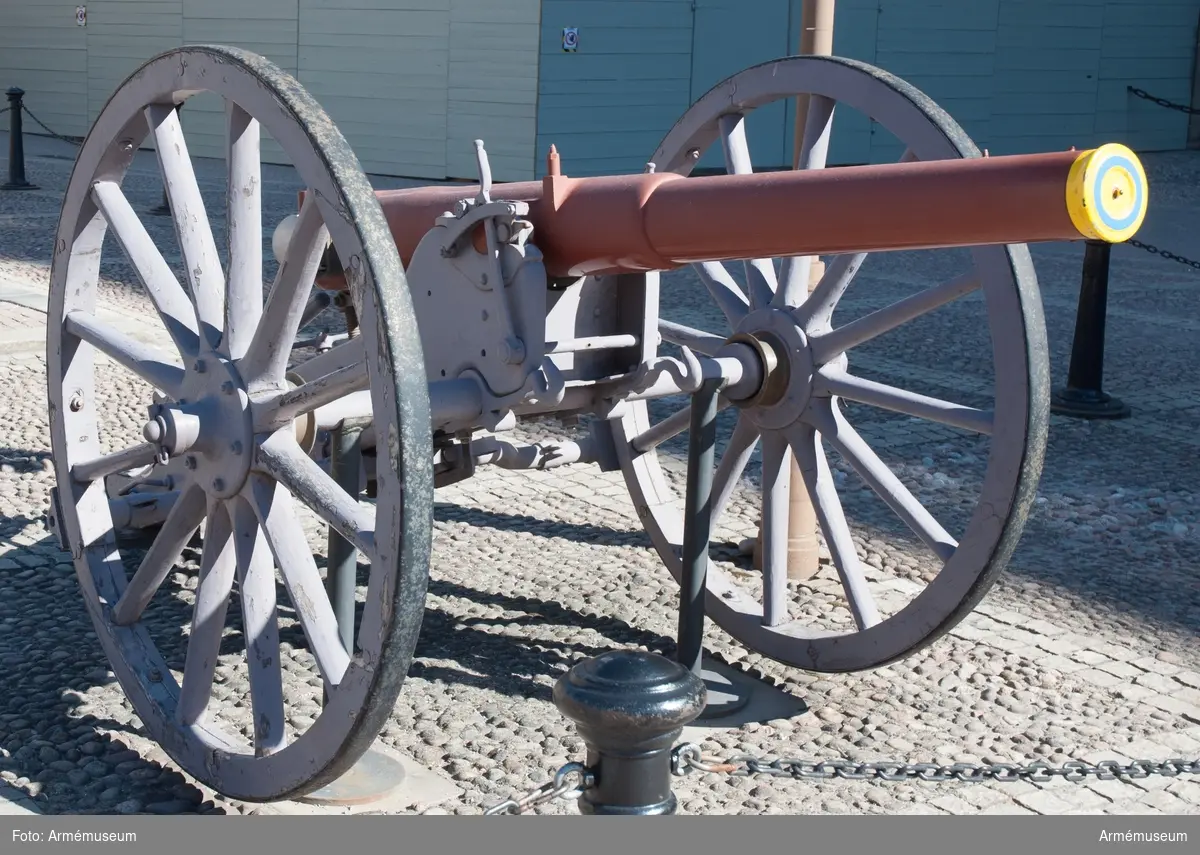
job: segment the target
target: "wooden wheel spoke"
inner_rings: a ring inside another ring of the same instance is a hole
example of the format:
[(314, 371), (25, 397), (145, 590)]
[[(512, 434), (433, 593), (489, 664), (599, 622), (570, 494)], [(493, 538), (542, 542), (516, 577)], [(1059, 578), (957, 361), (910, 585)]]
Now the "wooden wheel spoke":
[[(637, 454), (643, 454), (672, 439), (690, 428), (691, 406), (687, 405), (676, 411), (666, 418), (648, 428), (630, 441), (631, 446)], [(722, 412), (732, 404), (722, 396), (718, 398), (718, 412)]]
[(281, 262), (260, 319), (240, 364), (243, 378), (250, 389), (282, 385), (290, 356), (327, 241), (328, 234), (318, 205), (316, 193), (308, 192), (305, 196), (284, 258)]
[(198, 334), (195, 307), (117, 183), (110, 181), (97, 181), (92, 188), (92, 199), (105, 219), (115, 239), (132, 266), (140, 282), (153, 303), (181, 356), (186, 358), (198, 352)]
[(367, 556), (374, 555), (374, 515), (372, 510), (360, 504), (357, 497), (349, 495), (341, 486), (300, 448), (288, 431), (280, 431), (263, 442), (258, 449), (256, 467), (285, 487), (328, 524)]
[(200, 721), (209, 704), (236, 568), (231, 522), (227, 506), (210, 502), (197, 590), (176, 719), (183, 725), (192, 725)]
[(325, 352), (317, 355), (292, 368), (290, 373), (299, 377), (306, 383), (325, 376), (345, 367), (356, 364), (361, 366), (361, 370), (366, 373), (366, 355), (362, 338), (355, 338), (336, 345)]
[(733, 432), (718, 464), (713, 480), (712, 497), (711, 530), (715, 531), (752, 455), (758, 440), (758, 431), (749, 419), (740, 415)]
[(339, 684), (350, 664), (350, 655), (342, 645), (334, 612), (325, 590), (305, 533), (293, 506), (292, 497), (282, 485), (265, 476), (252, 473), (244, 495), (251, 503), (289, 594), (289, 598), (303, 628), (311, 652), (326, 683), (331, 687)]
[(225, 305), (223, 350), (233, 359), (240, 359), (244, 354), (263, 312), (261, 179), (259, 123), (237, 105), (231, 102), (226, 105), (228, 179), (227, 206), (229, 273)]
[(353, 393), (370, 388), (365, 363), (353, 363), (305, 383), (282, 394), (274, 402), (271, 413), (263, 421), (264, 427), (285, 424), (300, 416), (337, 401)]
[(811, 344), (814, 362), (819, 365), (826, 363), (848, 350), (897, 328), (908, 322), (956, 300), (979, 289), (980, 283), (977, 273), (971, 272), (898, 301), (821, 335), (812, 337)]
[[(744, 115), (732, 112), (721, 117), (719, 124), (726, 169), (729, 174), (753, 174), (753, 164), (746, 137)], [(763, 308), (770, 304), (776, 290), (776, 275), (771, 259), (752, 259), (745, 262), (748, 289), (750, 293), (750, 307)]]
[(957, 541), (945, 530), (849, 423), (834, 401), (828, 400), (815, 415), (813, 421), (823, 437), (855, 470), (871, 488), (943, 562), (948, 561), (957, 547)]
[(795, 311), (795, 319), (797, 324), (807, 329), (818, 330), (827, 326), (838, 303), (856, 274), (867, 257), (867, 253), (838, 254), (828, 265), (819, 283)]
[(726, 344), (726, 338), (722, 336), (669, 321), (659, 319), (658, 324), (659, 331), (662, 335), (664, 340), (679, 346), (686, 346), (696, 352), (711, 356)]
[(81, 311), (74, 311), (67, 314), (64, 323), (66, 332), (89, 344), (160, 391), (174, 398), (178, 398), (185, 374), (182, 365), (172, 360), (153, 347), (146, 345)]
[(237, 563), (238, 582), (252, 707), (254, 718), (255, 750), (259, 757), (277, 752), (286, 746), (285, 714), (274, 561), (268, 544), (252, 507), (243, 497), (234, 501), (231, 512)]
[(206, 339), (208, 346), (215, 349), (220, 346), (224, 327), (225, 286), (222, 265), (175, 105), (155, 104), (146, 108), (145, 114), (155, 140), (157, 154), (185, 269), (197, 315), (201, 335)]
[[(832, 99), (812, 94), (807, 100), (807, 115), (796, 168), (804, 170), (825, 169), (836, 101)], [(780, 308), (797, 306), (803, 303), (808, 295), (808, 287), (813, 256), (790, 256), (781, 262), (780, 284), (773, 299), (773, 305)]]
[(788, 621), (787, 559), (789, 530), (789, 497), (791, 469), (787, 438), (778, 432), (766, 432), (762, 438), (762, 525), (763, 623), (768, 626), (777, 626)]
[(171, 509), (158, 534), (144, 556), (141, 564), (113, 607), (113, 619), (116, 624), (126, 626), (137, 622), (197, 530), (205, 515), (206, 499), (203, 489), (191, 483), (183, 491)]
[(860, 630), (879, 624), (881, 617), (865, 578), (824, 450), (821, 446), (819, 434), (809, 425), (799, 425), (791, 431), (789, 437), (791, 447), (815, 507), (816, 514), (837, 571), (853, 617)]
[(852, 375), (837, 369), (828, 368), (820, 370), (813, 381), (815, 394), (831, 395), (888, 410), (990, 436), (993, 429), (993, 413), (931, 397)]
[(720, 262), (701, 262), (692, 265), (700, 279), (725, 316), (731, 328), (735, 328), (749, 312), (749, 299)]

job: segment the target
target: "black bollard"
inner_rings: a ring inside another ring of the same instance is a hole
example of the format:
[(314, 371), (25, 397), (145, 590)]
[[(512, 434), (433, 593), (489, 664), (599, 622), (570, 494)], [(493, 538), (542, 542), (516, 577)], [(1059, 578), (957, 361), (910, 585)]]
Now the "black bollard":
[(1116, 419), (1128, 417), (1132, 412), (1126, 404), (1102, 391), (1107, 296), (1111, 243), (1090, 240), (1086, 242), (1074, 337), (1066, 387), (1054, 391), (1051, 402), (1051, 412), (1072, 417)]
[(594, 778), (594, 785), (584, 789), (577, 802), (581, 813), (591, 815), (672, 815), (677, 810), (677, 800), (671, 788), (671, 751), (683, 728), (696, 719), (705, 707), (706, 693), (703, 681), (684, 665), (657, 654), (633, 650), (616, 650), (579, 662), (554, 685), (553, 700), (560, 712), (574, 722), (587, 747), (586, 766)]
[(8, 181), (3, 185), (2, 190), (30, 190), (38, 188), (26, 180), (23, 141), (23, 97), (26, 92), (18, 87), (12, 87), (7, 90), (6, 95), (9, 103), (10, 123), (9, 160)]

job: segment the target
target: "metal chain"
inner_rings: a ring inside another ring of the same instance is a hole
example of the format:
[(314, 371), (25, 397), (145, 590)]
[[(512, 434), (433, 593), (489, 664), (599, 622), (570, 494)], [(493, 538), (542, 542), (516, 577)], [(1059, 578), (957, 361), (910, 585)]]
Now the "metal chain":
[(1138, 97), (1152, 102), (1165, 108), (1175, 110), (1190, 115), (1200, 115), (1200, 109), (1193, 108), (1189, 106), (1173, 102), (1166, 99), (1151, 95), (1144, 90), (1131, 86), (1127, 86), (1128, 91)]
[(7, 107), (0, 109), (0, 114), (2, 114), (10, 111), (12, 107)]
[(62, 141), (78, 146), (82, 144), (82, 138), (74, 138), (61, 135), (53, 131), (34, 114), (22, 103), (22, 110), (36, 123), (51, 136)]
[(1169, 260), (1176, 261), (1189, 266), (1194, 269), (1200, 270), (1200, 262), (1195, 261), (1173, 253), (1167, 250), (1160, 249), (1153, 245), (1144, 243), (1135, 239), (1130, 239), (1125, 242), (1130, 245), (1160, 256)]
[(827, 779), (946, 782), (1025, 781), (1044, 783), (1058, 777), (1071, 781), (1081, 781), (1093, 777), (1103, 780), (1147, 778), (1153, 776), (1175, 777), (1183, 774), (1200, 775), (1200, 760), (1134, 761), (1126, 765), (1112, 760), (1093, 764), (1073, 760), (1056, 767), (1040, 761), (1023, 765), (1005, 764), (940, 764), (887, 762), (857, 763), (849, 761), (811, 761), (792, 759), (766, 760), (745, 754), (735, 755), (723, 761), (704, 758), (698, 745), (686, 743), (676, 747), (672, 753), (672, 772), (679, 776), (694, 771), (720, 773), (736, 776), (760, 775), (798, 779)]
[(577, 798), (583, 791), (593, 786), (595, 782), (592, 772), (581, 763), (573, 762), (565, 765), (559, 769), (551, 780), (515, 799), (509, 799), (485, 810), (484, 815), (515, 815), (524, 813), (536, 806), (559, 799)]

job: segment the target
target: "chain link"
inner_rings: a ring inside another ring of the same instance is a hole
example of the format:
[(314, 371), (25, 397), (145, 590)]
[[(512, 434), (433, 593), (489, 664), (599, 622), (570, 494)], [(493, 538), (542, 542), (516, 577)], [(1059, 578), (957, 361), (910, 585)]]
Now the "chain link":
[(515, 799), (509, 799), (485, 810), (484, 815), (515, 815), (524, 813), (536, 806), (560, 799), (576, 798), (585, 790), (594, 786), (594, 775), (582, 763), (573, 762), (565, 765), (556, 772), (553, 779)]
[(74, 138), (61, 135), (53, 131), (34, 114), (22, 103), (23, 112), (27, 114), (37, 124), (51, 136), (57, 139), (76, 146), (82, 145), (82, 138)]
[(1131, 780), (1157, 776), (1176, 777), (1183, 774), (1200, 775), (1200, 760), (1173, 759), (1162, 761), (1139, 760), (1126, 764), (1115, 761), (1103, 761), (1095, 764), (1072, 760), (1056, 767), (1040, 761), (1023, 765), (1007, 764), (940, 764), (888, 762), (857, 763), (843, 760), (815, 761), (792, 759), (767, 760), (744, 754), (733, 756), (724, 761), (705, 758), (696, 744), (685, 743), (675, 748), (672, 755), (672, 770), (675, 775), (685, 775), (693, 771), (727, 774), (734, 777), (756, 775), (798, 779), (827, 779), (943, 782), (1024, 781), (1043, 783), (1059, 777), (1069, 781), (1081, 781), (1091, 777), (1103, 780)]
[(1135, 96), (1152, 102), (1165, 108), (1178, 111), (1190, 115), (1200, 115), (1200, 110), (1181, 104), (1170, 101), (1166, 99), (1151, 95), (1144, 90), (1131, 86), (1127, 86), (1127, 90)]
[(1135, 239), (1130, 239), (1125, 242), (1132, 246), (1160, 256), (1166, 259), (1178, 262), (1189, 266), (1194, 269), (1200, 270), (1200, 262), (1175, 254), (1167, 250), (1160, 249), (1153, 245), (1144, 243)]

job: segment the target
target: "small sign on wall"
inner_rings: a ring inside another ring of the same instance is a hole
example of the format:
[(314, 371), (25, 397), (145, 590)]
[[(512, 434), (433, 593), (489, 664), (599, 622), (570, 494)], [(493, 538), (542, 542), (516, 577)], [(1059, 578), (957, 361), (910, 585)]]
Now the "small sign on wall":
[(86, 6), (76, 6), (76, 21), (78, 26), (86, 26), (87, 15)]
[(579, 36), (577, 27), (565, 27), (562, 32), (562, 48), (564, 52), (576, 52), (578, 48)]

